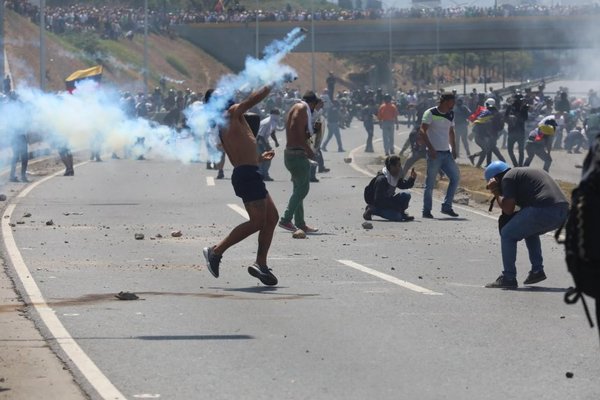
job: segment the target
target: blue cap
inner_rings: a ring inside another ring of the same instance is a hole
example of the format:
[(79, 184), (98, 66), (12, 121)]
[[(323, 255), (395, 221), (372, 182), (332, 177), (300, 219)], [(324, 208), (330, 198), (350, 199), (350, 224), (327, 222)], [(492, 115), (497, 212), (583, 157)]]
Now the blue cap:
[(484, 173), (485, 180), (488, 181), (492, 178), (501, 173), (505, 172), (510, 169), (510, 166), (506, 163), (502, 161), (494, 161), (487, 166)]

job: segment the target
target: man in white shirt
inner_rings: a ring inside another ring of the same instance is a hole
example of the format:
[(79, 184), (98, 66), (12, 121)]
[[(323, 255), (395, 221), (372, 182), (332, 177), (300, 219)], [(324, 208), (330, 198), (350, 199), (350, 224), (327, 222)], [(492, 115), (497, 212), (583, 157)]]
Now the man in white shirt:
[(427, 174), (424, 195), (423, 218), (435, 218), (431, 215), (433, 190), (435, 183), (436, 177), (441, 169), (448, 177), (449, 183), (445, 198), (441, 208), (441, 213), (454, 217), (459, 217), (452, 208), (453, 200), (460, 178), (460, 172), (456, 163), (456, 142), (454, 128), (454, 117), (453, 108), (455, 104), (455, 94), (442, 94), (438, 106), (429, 109), (423, 114), (420, 135), (427, 148)]

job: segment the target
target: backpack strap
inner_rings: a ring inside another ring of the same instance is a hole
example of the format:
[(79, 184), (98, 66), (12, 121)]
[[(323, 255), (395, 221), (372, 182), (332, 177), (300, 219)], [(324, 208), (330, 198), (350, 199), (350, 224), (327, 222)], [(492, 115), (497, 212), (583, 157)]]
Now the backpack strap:
[[(590, 314), (584, 297), (582, 293), (579, 289), (570, 286), (564, 296), (565, 303), (570, 304), (576, 304), (581, 298), (586, 315), (591, 327), (594, 327), (593, 321)], [(600, 316), (600, 311), (599, 307), (600, 303), (599, 299), (596, 299), (596, 315), (598, 319)]]

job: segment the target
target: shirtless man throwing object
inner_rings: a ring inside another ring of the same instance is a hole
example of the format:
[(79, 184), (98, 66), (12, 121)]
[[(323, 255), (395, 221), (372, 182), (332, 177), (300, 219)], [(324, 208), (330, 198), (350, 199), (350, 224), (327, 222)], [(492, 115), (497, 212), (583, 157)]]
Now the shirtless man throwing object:
[[(270, 87), (266, 86), (252, 94), (239, 104), (233, 104), (225, 111), (228, 122), (227, 127), (221, 129), (219, 134), (223, 148), (234, 168), (231, 179), (236, 195), (242, 199), (250, 219), (235, 228), (220, 242), (215, 246), (203, 248), (203, 252), (209, 270), (213, 276), (218, 277), (220, 261), (224, 252), (230, 247), (243, 240), (258, 231), (258, 249), (255, 264), (247, 268), (249, 274), (257, 278), (265, 285), (277, 285), (278, 281), (267, 265), (267, 255), (279, 217), (278, 212), (270, 196), (267, 191), (261, 175), (258, 171), (259, 161), (270, 160), (274, 157), (274, 151), (270, 150), (258, 155), (256, 148), (256, 139), (244, 116), (246, 112), (267, 97), (270, 91)], [(207, 93), (209, 102), (211, 93)]]

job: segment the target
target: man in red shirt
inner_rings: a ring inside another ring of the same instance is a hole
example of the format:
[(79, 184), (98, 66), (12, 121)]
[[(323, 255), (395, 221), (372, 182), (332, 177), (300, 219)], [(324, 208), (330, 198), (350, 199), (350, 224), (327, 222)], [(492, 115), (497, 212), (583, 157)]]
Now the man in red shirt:
[(398, 117), (398, 111), (395, 105), (391, 101), (391, 95), (385, 94), (383, 99), (384, 103), (379, 108), (378, 113), (378, 117), (382, 131), (384, 150), (386, 156), (394, 154), (394, 133), (396, 128), (397, 130), (399, 126)]

